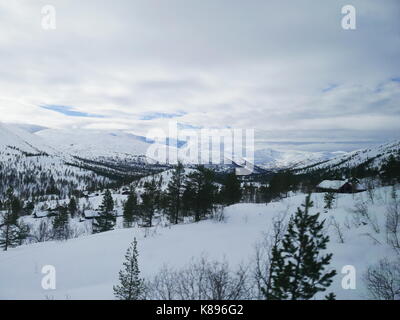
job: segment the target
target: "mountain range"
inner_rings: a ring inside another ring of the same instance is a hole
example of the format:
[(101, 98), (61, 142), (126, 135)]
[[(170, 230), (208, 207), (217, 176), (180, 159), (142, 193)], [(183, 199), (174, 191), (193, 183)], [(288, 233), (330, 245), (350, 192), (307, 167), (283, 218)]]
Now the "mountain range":
[[(0, 156), (11, 149), (23, 155), (44, 155), (57, 159), (61, 163), (83, 167), (87, 166), (89, 169), (106, 167), (107, 169), (123, 175), (125, 170), (121, 168), (121, 164), (128, 166), (134, 166), (157, 165), (156, 161), (146, 156), (146, 151), (154, 142), (144, 137), (118, 130), (109, 131), (105, 130), (73, 129), (50, 129), (36, 126), (8, 124), (0, 123)], [(400, 148), (400, 141), (375, 147), (346, 153), (341, 151), (333, 152), (313, 152), (293, 150), (278, 150), (267, 148), (256, 150), (254, 156), (254, 164), (258, 167), (268, 170), (273, 170), (285, 168), (313, 168), (318, 169), (335, 166), (354, 166), (366, 161), (370, 161), (371, 158), (384, 159)], [(184, 146), (185, 142), (179, 142), (178, 147)]]

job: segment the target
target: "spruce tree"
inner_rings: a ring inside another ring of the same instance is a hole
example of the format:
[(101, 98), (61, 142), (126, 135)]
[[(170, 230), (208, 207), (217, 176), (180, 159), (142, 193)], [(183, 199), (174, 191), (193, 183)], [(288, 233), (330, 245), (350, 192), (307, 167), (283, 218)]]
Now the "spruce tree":
[(72, 219), (75, 215), (78, 209), (76, 201), (77, 200), (73, 197), (72, 196), (68, 205), (68, 209), (71, 216)]
[(123, 223), (125, 228), (130, 228), (137, 219), (139, 216), (139, 212), (138, 200), (136, 194), (134, 190), (130, 190), (130, 192), (126, 201), (124, 204), (123, 211)]
[(313, 215), (308, 212), (313, 205), (309, 194), (304, 204), (302, 205), (303, 209), (299, 207), (295, 215), (291, 217), (286, 233), (280, 244), (275, 245), (272, 249), (271, 269), (271, 287), (263, 290), (267, 300), (294, 300), (311, 299), (319, 292), (325, 291), (329, 287), (336, 272), (335, 270), (325, 272), (325, 269), (329, 264), (333, 254), (328, 254), (322, 255), (321, 251), (326, 249), (329, 237), (324, 235), (323, 231), (324, 221), (319, 222), (319, 213)]
[(230, 205), (238, 202), (241, 200), (242, 194), (241, 185), (235, 173), (233, 172), (234, 173), (229, 173), (224, 180), (222, 190), (221, 190), (223, 202), (227, 205)]
[(167, 213), (170, 220), (173, 224), (178, 224), (183, 205), (182, 200), (185, 189), (185, 172), (183, 164), (180, 161), (175, 167), (172, 174), (172, 177), (168, 185), (167, 194), (168, 202), (167, 209)]
[(140, 272), (138, 264), (138, 259), (137, 242), (135, 237), (133, 242), (127, 251), (125, 257), (125, 261), (123, 264), (124, 268), (119, 272), (119, 278), (120, 284), (113, 287), (115, 297), (120, 300), (139, 300), (144, 299), (145, 289), (144, 280), (140, 278)]
[(14, 196), (13, 188), (9, 188), (6, 193), (6, 198), (4, 202), (5, 211), (0, 222), (0, 247), (5, 251), (12, 247), (22, 244), (23, 240), (28, 236), (29, 232), (28, 226), (18, 221), (19, 214), (21, 210), (22, 206), (20, 200)]
[(144, 191), (141, 196), (142, 200), (141, 206), (142, 216), (143, 223), (148, 227), (152, 227), (152, 221), (159, 204), (159, 194), (160, 194), (158, 185), (154, 178), (150, 181), (144, 183)]
[(113, 210), (114, 208), (114, 202), (110, 191), (106, 189), (102, 203), (100, 207), (99, 215), (93, 219), (93, 233), (105, 232), (113, 229), (115, 225), (116, 221), (116, 217)]
[(198, 166), (194, 172), (190, 173), (187, 177), (186, 187), (185, 191), (183, 195), (183, 201), (184, 207), (189, 213), (193, 213), (196, 222), (200, 220), (213, 211), (214, 207), (216, 187), (214, 184), (214, 171), (207, 169), (203, 166)]
[(335, 199), (335, 194), (332, 192), (328, 192), (324, 194), (324, 198), (325, 204), (324, 208), (327, 209), (332, 209), (332, 206)]
[(69, 218), (68, 213), (68, 209), (64, 207), (60, 207), (58, 213), (54, 218), (52, 222), (53, 238), (56, 240), (67, 240), (70, 236)]

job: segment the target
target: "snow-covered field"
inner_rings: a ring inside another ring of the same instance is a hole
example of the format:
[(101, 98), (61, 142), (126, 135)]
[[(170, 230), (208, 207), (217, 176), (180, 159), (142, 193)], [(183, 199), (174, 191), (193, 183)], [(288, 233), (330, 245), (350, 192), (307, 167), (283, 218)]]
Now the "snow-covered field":
[[(205, 255), (212, 259), (225, 259), (233, 266), (242, 263), (249, 263), (254, 253), (254, 245), (263, 239), (263, 234), (270, 229), (273, 216), (287, 212), (291, 215), (304, 200), (304, 194), (297, 194), (280, 201), (268, 204), (236, 204), (225, 209), (226, 222), (218, 222), (211, 220), (168, 227), (155, 227), (149, 232), (143, 228), (121, 229), (94, 235), (85, 236), (63, 242), (49, 242), (33, 244), (19, 247), (0, 253), (0, 299), (113, 299), (113, 285), (118, 282), (118, 273), (123, 263), (125, 251), (135, 236), (138, 240), (139, 262), (143, 277), (151, 277), (165, 264), (181, 268), (194, 257)], [(361, 278), (367, 266), (376, 262), (383, 257), (390, 257), (394, 255), (385, 243), (384, 216), (389, 201), (391, 188), (380, 188), (375, 191), (373, 204), (366, 192), (354, 195), (346, 194), (339, 195), (333, 209), (324, 212), (323, 194), (313, 194), (314, 212), (321, 212), (321, 217), (327, 219), (326, 226), (333, 216), (340, 225), (345, 243), (340, 243), (335, 228), (331, 227), (327, 229), (332, 238), (327, 251), (334, 253), (331, 267), (339, 271), (329, 291), (334, 291), (339, 299), (356, 299), (365, 298), (366, 294)], [(379, 230), (375, 232), (369, 223), (356, 225), (354, 215), (355, 203), (366, 203), (372, 221), (376, 220)], [(54, 265), (57, 273), (57, 290), (43, 290), (41, 286), (42, 277), (41, 268), (46, 265)], [(342, 277), (341, 270), (344, 265), (353, 265), (357, 272), (357, 289), (344, 290), (341, 286)]]

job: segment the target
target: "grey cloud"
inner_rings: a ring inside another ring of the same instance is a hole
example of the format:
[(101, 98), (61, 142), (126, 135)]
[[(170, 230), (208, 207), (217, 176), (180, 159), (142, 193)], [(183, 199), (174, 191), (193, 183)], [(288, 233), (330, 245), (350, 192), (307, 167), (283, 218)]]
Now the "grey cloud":
[[(175, 113), (178, 109), (186, 112), (181, 121), (197, 127), (209, 126), (254, 128), (266, 139), (275, 131), (280, 138), (290, 139), (294, 137), (348, 140), (355, 141), (381, 141), (400, 137), (399, 130), (394, 127), (395, 120), (400, 121), (398, 103), (400, 95), (400, 83), (389, 79), (399, 78), (400, 62), (400, 3), (396, 0), (387, 0), (384, 5), (373, 0), (352, 0), (357, 10), (357, 30), (345, 31), (340, 28), (341, 9), (348, 1), (315, 1), (311, 0), (291, 1), (174, 0), (164, 1), (118, 0), (114, 1), (98, 0), (77, 1), (63, 0), (51, 1), (57, 11), (57, 30), (43, 31), (40, 24), (40, 8), (48, 2), (15, 0), (3, 3), (0, 8), (0, 59), (7, 62), (2, 64), (0, 79), (1, 97), (11, 99), (22, 99), (30, 105), (75, 105), (78, 112), (107, 115), (107, 119), (87, 120), (73, 120), (60, 116), (31, 117), (35, 110), (26, 113), (26, 108), (10, 108), (0, 116), (3, 121), (36, 121), (38, 125), (67, 126), (128, 127), (138, 131), (145, 131), (151, 126), (163, 126), (167, 119), (142, 123), (138, 121), (140, 114), (154, 112)], [(362, 120), (353, 125), (352, 120), (358, 116)], [(0, 105), (1, 112), (6, 109), (7, 105)]]

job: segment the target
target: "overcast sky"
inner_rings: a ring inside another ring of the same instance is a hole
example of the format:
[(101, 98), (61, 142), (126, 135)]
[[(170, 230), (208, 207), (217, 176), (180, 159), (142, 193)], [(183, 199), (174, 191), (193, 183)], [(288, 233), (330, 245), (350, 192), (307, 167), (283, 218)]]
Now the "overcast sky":
[[(0, 0), (0, 121), (36, 124), (54, 128), (89, 128), (122, 129), (144, 135), (151, 127), (163, 127), (170, 119), (192, 127), (255, 129), (259, 146), (292, 148), (308, 150), (349, 150), (400, 138), (400, 0), (352, 0), (293, 0), (289, 1), (253, 0), (112, 0), (46, 0)], [(344, 30), (341, 26), (341, 7), (348, 3), (357, 9), (357, 30)], [(42, 29), (42, 7), (48, 3), (56, 8), (56, 30)]]

